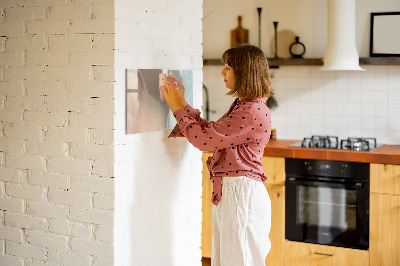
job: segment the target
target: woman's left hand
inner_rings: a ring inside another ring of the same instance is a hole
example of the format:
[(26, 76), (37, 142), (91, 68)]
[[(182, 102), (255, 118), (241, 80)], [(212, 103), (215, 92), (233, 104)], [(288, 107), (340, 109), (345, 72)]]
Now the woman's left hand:
[(167, 104), (173, 113), (177, 110), (179, 109), (183, 109), (184, 107), (181, 106), (179, 97), (178, 95), (177, 86), (173, 84), (173, 83), (177, 84), (175, 82), (167, 79), (163, 86), (160, 87), (164, 95), (165, 100)]

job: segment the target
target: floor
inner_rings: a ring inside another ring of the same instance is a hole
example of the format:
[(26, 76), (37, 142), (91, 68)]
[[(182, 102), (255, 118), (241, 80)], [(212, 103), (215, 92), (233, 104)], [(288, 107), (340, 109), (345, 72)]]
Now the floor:
[(211, 259), (209, 258), (204, 258), (203, 256), (202, 261), (202, 266), (211, 266)]

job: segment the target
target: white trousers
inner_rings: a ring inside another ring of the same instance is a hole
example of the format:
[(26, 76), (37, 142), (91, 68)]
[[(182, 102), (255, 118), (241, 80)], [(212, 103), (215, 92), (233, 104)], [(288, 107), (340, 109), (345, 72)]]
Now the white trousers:
[(213, 232), (212, 243), (212, 257), (211, 262), (212, 266), (261, 266), (265, 265), (265, 259), (271, 247), (269, 235), (271, 224), (271, 202), (267, 191), (263, 183), (244, 176), (238, 177), (222, 177), (222, 195), (221, 200), (217, 206), (213, 206), (212, 215)]

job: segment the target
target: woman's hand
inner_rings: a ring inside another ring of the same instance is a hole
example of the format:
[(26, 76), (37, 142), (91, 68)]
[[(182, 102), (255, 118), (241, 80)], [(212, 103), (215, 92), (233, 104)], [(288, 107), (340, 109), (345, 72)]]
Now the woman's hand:
[(165, 100), (167, 104), (173, 113), (177, 110), (185, 108), (186, 105), (182, 106), (180, 97), (179, 93), (180, 89), (181, 88), (177, 89), (180, 83), (176, 83), (177, 79), (174, 80), (170, 78), (167, 78), (167, 79), (163, 86), (160, 87), (164, 95)]
[(178, 90), (178, 94), (180, 105), (184, 108), (186, 107), (187, 103), (185, 99), (185, 89), (183, 85), (178, 79), (173, 76), (168, 76), (167, 79), (172, 82), (173, 85), (175, 81), (175, 85), (179, 88)]

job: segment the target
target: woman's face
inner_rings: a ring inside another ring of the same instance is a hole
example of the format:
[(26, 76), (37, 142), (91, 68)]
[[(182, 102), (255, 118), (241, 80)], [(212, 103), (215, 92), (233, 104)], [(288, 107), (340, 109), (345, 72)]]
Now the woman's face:
[(227, 88), (232, 89), (234, 88), (235, 81), (235, 77), (233, 69), (228, 65), (226, 63), (223, 69), (222, 68), (221, 75), (223, 76), (225, 85)]

